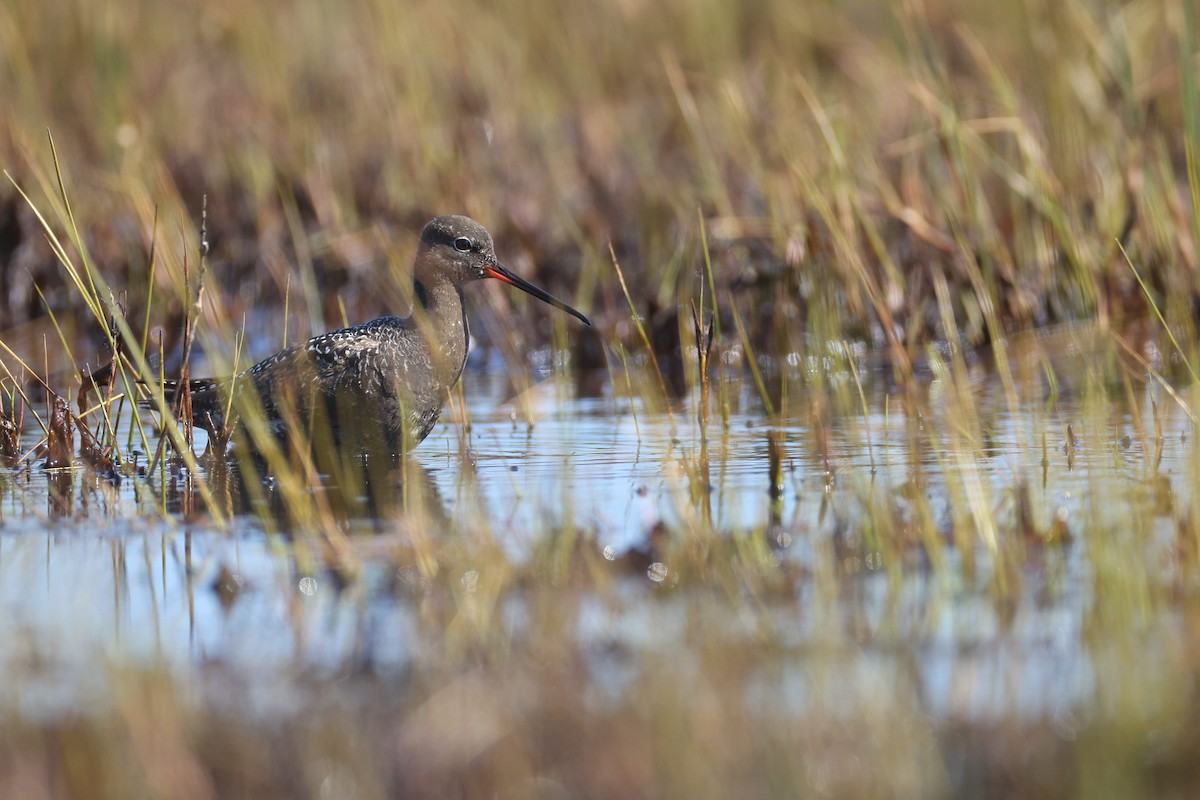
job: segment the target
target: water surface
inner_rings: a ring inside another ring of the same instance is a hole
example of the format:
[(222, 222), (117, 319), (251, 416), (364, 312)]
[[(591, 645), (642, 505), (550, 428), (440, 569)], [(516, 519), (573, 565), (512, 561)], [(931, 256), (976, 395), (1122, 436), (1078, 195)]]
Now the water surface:
[[(222, 531), (204, 515), (159, 514), (160, 498), (176, 490), (154, 475), (113, 484), (77, 468), (69, 508), (53, 500), (49, 475), (37, 465), (10, 471), (0, 482), (0, 705), (36, 720), (106, 705), (108, 665), (162, 666), (185, 679), (215, 665), (248, 689), (250, 716), (295, 712), (305, 704), (285, 677), (369, 673), (384, 680), (409, 674), (430, 657), (429, 602), (467, 603), (501, 561), (516, 570), (568, 539), (611, 573), (609, 585), (563, 583), (574, 647), (587, 655), (580, 696), (601, 707), (617, 704), (651, 662), (685, 665), (698, 648), (754, 649), (769, 641), (771, 656), (731, 688), (755, 713), (797, 715), (838, 708), (852, 715), (881, 690), (936, 721), (1050, 720), (1064, 735), (1127, 666), (1094, 636), (1098, 619), (1110, 613), (1095, 587), (1144, 593), (1136, 578), (1114, 579), (1133, 557), (1155, 583), (1172, 581), (1175, 511), (1192, 503), (1195, 452), (1189, 415), (1153, 381), (1125, 382), (1123, 391), (1088, 391), (1089, 360), (1064, 358), (1060, 385), (1027, 379), (1016, 397), (986, 364), (956, 377), (934, 369), (923, 379), (916, 408), (867, 364), (861, 397), (849, 373), (834, 377), (852, 400), (838, 408), (793, 387), (786, 411), (768, 420), (753, 380), (729, 380), (726, 418), (715, 396), (705, 452), (696, 420), (696, 397), (676, 398), (670, 415), (602, 380), (585, 391), (567, 376), (549, 377), (517, 397), (504, 368), (481, 366), (464, 377), (464, 412), (449, 413), (415, 455), (440, 511), (417, 537), (404, 514), (346, 523), (362, 568), (351, 580), (295, 549), (276, 521), (241, 513)], [(663, 541), (713, 535), (714, 529), (751, 578), (739, 589), (672, 562)], [(1136, 633), (1146, 664), (1166, 660), (1186, 618), (1163, 613), (1117, 629), (1109, 644)], [(494, 599), (492, 624), (513, 642), (533, 637), (531, 599), (517, 587)], [(420, 547), (476, 553), (434, 584), (418, 567)], [(770, 436), (782, 446), (781, 490), (771, 491)]]

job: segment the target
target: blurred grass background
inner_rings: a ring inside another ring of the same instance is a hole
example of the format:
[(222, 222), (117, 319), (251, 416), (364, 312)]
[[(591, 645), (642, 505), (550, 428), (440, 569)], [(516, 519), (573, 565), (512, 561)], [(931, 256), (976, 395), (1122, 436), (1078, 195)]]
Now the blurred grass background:
[[(182, 263), (194, 260), (202, 195), (214, 247), (207, 324), (219, 328), (266, 310), (258, 332), (276, 338), (286, 304), (293, 338), (404, 306), (401, 276), (421, 225), (436, 213), (466, 212), (488, 225), (509, 265), (594, 316), (608, 344), (640, 347), (609, 258), (610, 241), (666, 371), (683, 356), (682, 304), (699, 296), (706, 240), (711, 248), (722, 330), (733, 339), (737, 309), (754, 352), (777, 358), (823, 343), (857, 340), (886, 350), (900, 366), (940, 339), (982, 346), (1014, 331), (1085, 319), (1119, 330), (1157, 306), (1188, 348), (1195, 341), (1197, 212), (1196, 14), (1188, 2), (716, 2), (533, 3), (105, 2), (6, 0), (0, 7), (0, 163), (59, 227), (65, 219), (46, 134), (52, 133), (88, 258), (123, 297), (135, 330), (146, 313), (171, 337), (186, 309)], [(186, 686), (161, 669), (105, 664), (113, 693), (107, 706), (45, 721), (11, 708), (0, 714), (0, 797), (298, 797), (502, 796), (762, 796), (1187, 796), (1196, 785), (1197, 555), (1194, 499), (1170, 510), (1167, 534), (1130, 499), (1146, 487), (1098, 482), (1080, 532), (1089, 556), (1082, 644), (1093, 660), (1087, 707), (1065, 719), (931, 720), (904, 660), (919, 658), (924, 616), (864, 642), (853, 569), (839, 552), (822, 552), (811, 575), (773, 558), (765, 530), (734, 538), (702, 525), (659, 543), (685, 589), (657, 604), (643, 587), (631, 593), (584, 537), (559, 536), (527, 563), (509, 562), (489, 536), (431, 543), (427, 532), (395, 560), (421, 565), (423, 588), (411, 596), (429, 654), (404, 680), (286, 675), (312, 703), (285, 721), (249, 717), (217, 664)], [(947, 413), (909, 418), (914, 453), (939, 434), (951, 439), (951, 521), (934, 520), (914, 475), (911, 521), (898, 523), (892, 495), (843, 479), (867, 510), (866, 538), (888, 556), (892, 592), (903, 594), (918, 539), (935, 561), (957, 546), (964, 579), (992, 599), (999, 624), (1041, 599), (1021, 584), (1061, 568), (1053, 526), (997, 510), (1020, 502), (977, 495), (991, 468), (975, 459), (989, 423), (978, 418), (969, 378), (942, 365)], [(47, 310), (69, 320), (79, 301), (28, 205), (7, 181), (0, 187), (0, 333), (6, 343), (47, 331)], [(658, 650), (581, 642), (577, 619), (589, 603), (658, 615), (676, 637)], [(522, 348), (551, 339), (554, 316), (512, 317), (509, 294), (476, 312)], [(796, 647), (771, 622), (793, 605), (831, 610), (829, 628)], [(621, 696), (597, 702), (591, 669), (610, 656), (634, 673)], [(779, 705), (798, 669), (816, 697), (801, 715)], [(481, 598), (465, 598), (459, 577), (484, 562), (491, 568)], [(528, 625), (505, 627), (501, 608), (515, 596), (528, 611)], [(1164, 578), (1149, 539), (1166, 537), (1176, 571)], [(956, 588), (938, 585), (927, 618), (963, 599)], [(577, 364), (603, 365), (605, 352), (578, 336)], [(1102, 390), (1090, 426), (1103, 432), (1112, 413)], [(875, 678), (862, 648), (895, 656)], [(994, 574), (971, 575), (974, 548)], [(1117, 241), (1147, 282), (1140, 287)]]
[[(355, 3), (341, 8), (318, 2), (8, 2), (0, 12), (0, 87), (7, 107), (0, 129), (0, 162), (39, 202), (53, 197), (47, 129), (55, 139), (90, 253), (112, 285), (124, 288), (135, 321), (144, 307), (152, 242), (164, 264), (185, 256), (207, 193), (215, 279), (235, 321), (243, 310), (299, 297), (301, 333), (341, 323), (342, 309), (356, 321), (402, 306), (386, 262), (405, 267), (419, 226), (436, 213), (463, 212), (484, 221), (513, 267), (594, 313), (612, 336), (629, 337), (606, 248), (611, 241), (665, 355), (679, 347), (677, 307), (697, 293), (702, 218), (715, 261), (721, 304), (745, 309), (755, 349), (773, 355), (803, 349), (802, 333), (913, 349), (944, 333), (933, 286), (944, 279), (967, 342), (980, 345), (1004, 332), (1077, 318), (1142, 316), (1144, 299), (1115, 243), (1119, 237), (1173, 323), (1190, 332), (1197, 298), (1195, 221), (1188, 142), (1196, 142), (1195, 46), (1182, 2), (904, 2), (575, 2)], [(0, 311), (6, 327), (71, 303), (38, 227), (10, 185), (0, 186)], [(535, 341), (547, 335), (524, 320), (514, 327)], [(602, 363), (593, 347), (583, 363)]]

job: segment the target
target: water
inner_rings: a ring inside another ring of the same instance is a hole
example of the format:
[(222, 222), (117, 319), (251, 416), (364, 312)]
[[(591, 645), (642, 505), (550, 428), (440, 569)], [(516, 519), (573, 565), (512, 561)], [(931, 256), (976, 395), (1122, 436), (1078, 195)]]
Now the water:
[[(573, 646), (587, 656), (581, 696), (596, 708), (617, 703), (636, 684), (648, 658), (684, 665), (699, 646), (694, 628), (702, 619), (704, 647), (755, 648), (768, 636), (774, 668), (752, 670), (735, 689), (748, 709), (803, 716), (818, 708), (854, 716), (877, 691), (899, 692), (927, 716), (941, 720), (1046, 719), (1069, 735), (1077, 715), (1125, 666), (1096, 649), (1097, 588), (1139, 591), (1111, 562), (1132, 556), (1159, 582), (1175, 575), (1172, 520), (1192, 499), (1192, 422), (1153, 382), (1131, 384), (1123, 399), (1047, 389), (1033, 380), (1015, 406), (996, 375), (981, 366), (969, 380), (980, 439), (946, 376), (925, 381), (918, 416), (905, 415), (901, 395), (867, 374), (865, 413), (821, 411), (811, 396), (792, 394), (789, 412), (768, 428), (752, 381), (732, 382), (728, 426), (715, 414), (708, 446), (708, 491), (694, 492), (701, 450), (693, 401), (678, 401), (673, 415), (653, 411), (606, 382), (584, 393), (566, 378), (548, 379), (514, 400), (505, 371), (484, 367), (464, 378), (465, 416), (440, 424), (416, 455), (444, 513), (427, 535), (435, 556), (486, 535), (513, 570), (537, 561), (544, 547), (571, 536), (613, 580), (603, 592), (591, 581), (571, 597)], [(50, 719), (109, 702), (105, 665), (135, 664), (191, 677), (215, 665), (249, 688), (243, 713), (268, 716), (302, 709), (305, 701), (279, 676), (407, 675), (428, 659), (428, 603), (469, 604), (497, 568), (483, 547), (433, 583), (417, 567), (420, 555), (403, 517), (350, 523), (362, 568), (352, 581), (301, 554), (253, 514), (237, 516), (228, 532), (215, 529), (205, 518), (149, 513), (163, 487), (152, 480), (78, 478), (68, 508), (53, 502), (47, 475), (37, 467), (9, 473), (0, 487), (0, 705), (30, 719)], [(704, 505), (744, 576), (733, 587), (664, 561), (654, 536), (688, 537), (703, 528)], [(532, 636), (533, 602), (518, 589), (495, 599), (494, 622), (513, 640)], [(1160, 652), (1184, 623), (1168, 613), (1135, 625), (1143, 654)], [(1030, 540), (1023, 560), (1006, 566), (994, 553), (1011, 551), (1012, 530), (1024, 516), (1038, 532), (1059, 531), (1059, 545)], [(783, 445), (783, 491), (771, 493), (768, 434), (773, 429)], [(1134, 518), (1151, 520), (1133, 542), (1120, 526)], [(942, 546), (919, 541), (923, 513)], [(1021, 587), (997, 600), (997, 582)], [(1156, 415), (1162, 439), (1147, 434)]]

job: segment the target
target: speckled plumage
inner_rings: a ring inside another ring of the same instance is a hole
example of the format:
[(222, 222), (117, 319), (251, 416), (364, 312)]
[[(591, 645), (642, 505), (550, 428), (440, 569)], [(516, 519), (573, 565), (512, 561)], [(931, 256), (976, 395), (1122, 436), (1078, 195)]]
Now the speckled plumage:
[[(461, 285), (482, 278), (496, 278), (517, 287), (590, 323), (582, 314), (508, 271), (496, 260), (490, 235), (479, 223), (462, 216), (437, 217), (424, 227), (413, 269), (415, 308), (410, 317), (385, 316), (355, 327), (333, 331), (285, 349), (232, 378), (191, 381), (193, 424), (215, 432), (234, 425), (237, 419), (225, 420), (225, 408), (232, 408), (234, 417), (257, 400), (272, 431), (281, 437), (293, 424), (301, 423), (312, 440), (319, 440), (327, 430), (336, 446), (367, 450), (382, 448), (395, 455), (420, 443), (435, 426), (446, 398), (463, 371), (470, 341)], [(174, 393), (174, 386), (168, 386), (168, 400)]]

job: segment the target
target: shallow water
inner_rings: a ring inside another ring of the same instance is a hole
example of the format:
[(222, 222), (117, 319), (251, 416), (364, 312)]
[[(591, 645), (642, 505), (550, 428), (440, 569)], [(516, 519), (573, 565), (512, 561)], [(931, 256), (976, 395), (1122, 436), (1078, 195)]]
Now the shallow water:
[[(941, 720), (1047, 719), (1069, 736), (1074, 719), (1124, 670), (1124, 661), (1096, 648), (1097, 578), (1132, 553), (1164, 582), (1172, 581), (1172, 513), (1192, 502), (1193, 429), (1187, 414), (1151, 382), (1128, 383), (1124, 394), (1071, 390), (1086, 385), (1091, 363), (1068, 358), (1055, 391), (1031, 379), (1014, 403), (994, 371), (979, 365), (967, 378), (983, 438), (973, 437), (948, 377), (933, 374), (924, 382), (918, 416), (904, 414), (901, 399), (877, 375), (864, 374), (866, 411), (819, 415), (799, 390), (770, 429), (751, 380), (730, 382), (728, 425), (714, 408), (708, 445), (708, 504), (715, 529), (790, 575), (785, 588), (746, 603), (681, 576), (654, 546), (655, 530), (682, 537), (699, 528), (703, 504), (691, 492), (701, 450), (693, 402), (679, 400), (672, 415), (650, 411), (606, 382), (584, 394), (566, 378), (549, 378), (515, 400), (504, 369), (482, 366), (464, 378), (466, 417), (441, 423), (416, 454), (442, 506), (433, 548), (487, 533), (513, 564), (527, 563), (547, 541), (571, 535), (611, 564), (616, 588), (602, 595), (588, 588), (575, 597), (574, 644), (591, 656), (580, 689), (590, 704), (617, 703), (647, 656), (683, 663), (697, 649), (693, 620), (703, 618), (703, 647), (750, 648), (769, 626), (776, 667), (750, 675), (738, 689), (748, 707), (778, 715), (839, 707), (829, 697), (858, 698), (841, 711), (854, 714), (881, 686), (902, 693), (920, 713)], [(430, 582), (394, 551), (411, 545), (403, 520), (349, 525), (364, 554), (359, 578), (347, 584), (329, 570), (308, 562), (252, 513), (238, 516), (226, 532), (199, 518), (149, 513), (164, 488), (152, 479), (101, 480), (78, 477), (68, 509), (52, 501), (47, 473), (37, 467), (10, 472), (0, 485), (0, 706), (42, 720), (107, 703), (106, 664), (164, 665), (183, 677), (215, 664), (251, 688), (251, 715), (296, 711), (304, 702), (279, 675), (404, 674), (423, 658), (428, 632), (420, 619)], [(1023, 513), (1039, 531), (1059, 531), (1060, 546), (1029, 543), (1030, 555), (1002, 580), (1022, 586), (998, 602), (996, 543)], [(1183, 621), (1167, 613), (1136, 626), (1140, 654), (1168, 653)], [(512, 638), (525, 636), (531, 609), (518, 591), (498, 600), (498, 619)], [(447, 579), (460, 603), (482, 585), (493, 565), (484, 560)], [(783, 437), (783, 491), (770, 492), (768, 430)], [(943, 546), (893, 540), (912, 535), (918, 513), (928, 513)], [(1122, 539), (1127, 519), (1150, 520), (1135, 543)], [(879, 532), (880, 513), (895, 525), (891, 540)], [(1147, 433), (1154, 415), (1162, 438)]]

